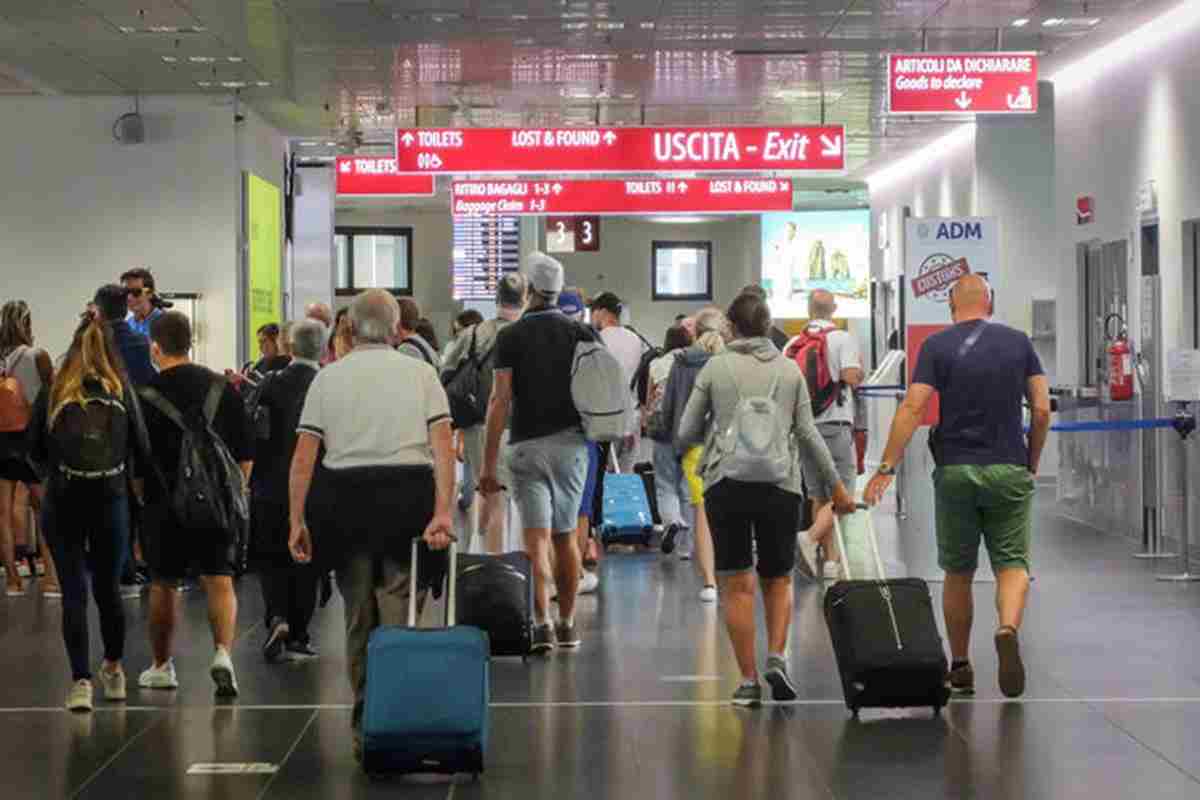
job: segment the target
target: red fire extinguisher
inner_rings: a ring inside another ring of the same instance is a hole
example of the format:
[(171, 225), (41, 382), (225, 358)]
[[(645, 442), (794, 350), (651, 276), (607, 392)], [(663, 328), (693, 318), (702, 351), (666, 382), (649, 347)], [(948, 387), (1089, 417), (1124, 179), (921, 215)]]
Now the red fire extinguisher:
[[(1107, 348), (1108, 366), (1108, 378), (1110, 397), (1111, 401), (1126, 401), (1132, 399), (1134, 392), (1134, 364), (1133, 351), (1128, 340), (1127, 332), (1121, 327), (1115, 338), (1111, 338)], [(1105, 326), (1107, 335), (1108, 320), (1106, 319)], [(1119, 323), (1124, 322), (1116, 317)], [(1110, 319), (1117, 315), (1110, 315)]]

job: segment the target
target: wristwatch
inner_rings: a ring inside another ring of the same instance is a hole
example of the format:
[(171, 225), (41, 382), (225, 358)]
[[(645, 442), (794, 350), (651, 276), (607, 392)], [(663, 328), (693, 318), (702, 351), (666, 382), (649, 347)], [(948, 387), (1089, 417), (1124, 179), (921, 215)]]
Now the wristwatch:
[(882, 462), (877, 469), (877, 474), (885, 476), (895, 476), (895, 467), (885, 462)]

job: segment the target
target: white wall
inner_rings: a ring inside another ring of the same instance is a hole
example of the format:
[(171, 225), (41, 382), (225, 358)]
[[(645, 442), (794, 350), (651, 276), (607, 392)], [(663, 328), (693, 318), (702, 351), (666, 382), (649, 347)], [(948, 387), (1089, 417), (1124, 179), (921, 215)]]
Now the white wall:
[[(99, 285), (116, 280), (120, 273), (136, 265), (151, 268), (161, 290), (202, 292), (202, 341), (197, 355), (215, 367), (236, 363), (238, 262), (237, 235), (240, 190), (232, 110), (225, 101), (207, 97), (150, 97), (141, 99), (148, 137), (143, 145), (125, 146), (114, 143), (110, 130), (117, 117), (130, 110), (130, 100), (122, 97), (0, 97), (0, 221), (0, 297), (21, 298), (31, 303), (36, 339), (56, 355), (65, 350), (79, 313)], [(283, 142), (255, 117), (249, 122), (255, 144), (246, 148), (247, 161), (258, 166), (259, 174), (279, 183), (261, 153)], [(275, 171), (282, 173), (282, 155)]]
[[(580, 286), (591, 297), (607, 289), (617, 294), (629, 309), (629, 322), (654, 343), (661, 345), (664, 334), (677, 315), (691, 313), (709, 304), (726, 307), (746, 284), (759, 282), (761, 275), (761, 250), (759, 217), (750, 215), (700, 224), (662, 224), (632, 217), (605, 217), (601, 224), (601, 248), (599, 252), (555, 255), (565, 264), (568, 285)], [(700, 302), (652, 301), (651, 248), (655, 241), (711, 241), (713, 246), (713, 300)]]

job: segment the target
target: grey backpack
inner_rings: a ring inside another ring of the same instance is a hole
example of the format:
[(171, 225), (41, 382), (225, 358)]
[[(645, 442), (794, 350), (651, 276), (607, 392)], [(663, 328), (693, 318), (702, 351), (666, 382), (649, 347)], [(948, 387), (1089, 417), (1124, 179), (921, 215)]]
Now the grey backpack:
[(738, 404), (723, 435), (722, 457), (725, 475), (734, 480), (753, 483), (777, 484), (787, 480), (792, 471), (793, 461), (790, 445), (791, 418), (782, 414), (775, 398), (780, 376), (776, 369), (767, 393), (761, 396), (744, 397), (727, 357), (722, 359), (738, 393)]
[(630, 430), (629, 421), (632, 412), (628, 386), (623, 370), (613, 354), (599, 341), (582, 337), (575, 345), (572, 365), (571, 392), (576, 409), (579, 413), (586, 438), (595, 442), (612, 442), (621, 440)]

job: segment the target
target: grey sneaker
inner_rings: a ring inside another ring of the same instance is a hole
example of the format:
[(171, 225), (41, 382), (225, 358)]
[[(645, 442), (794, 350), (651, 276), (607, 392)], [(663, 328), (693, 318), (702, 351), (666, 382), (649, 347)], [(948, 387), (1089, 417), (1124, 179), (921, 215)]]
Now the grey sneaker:
[(82, 679), (72, 684), (66, 703), (66, 708), (73, 712), (91, 712), (93, 708), (93, 686), (90, 680)]
[(125, 701), (127, 697), (127, 683), (125, 673), (122, 668), (112, 673), (102, 666), (98, 671), (99, 680), (103, 689), (104, 699), (108, 701)]
[(762, 695), (762, 686), (756, 683), (754, 684), (743, 684), (734, 692), (732, 700), (733, 705), (744, 707), (756, 707), (761, 705)]
[(535, 626), (533, 633), (531, 648), (531, 652), (536, 655), (549, 653), (555, 648), (555, 638), (553, 629), (550, 624)]
[(763, 677), (771, 688), (773, 700), (777, 702), (792, 702), (798, 698), (798, 694), (788, 675), (785, 661), (777, 657), (769, 657), (767, 661), (767, 668)]
[(557, 643), (558, 648), (570, 649), (574, 649), (579, 647), (581, 643), (574, 624), (560, 621), (555, 628)]

